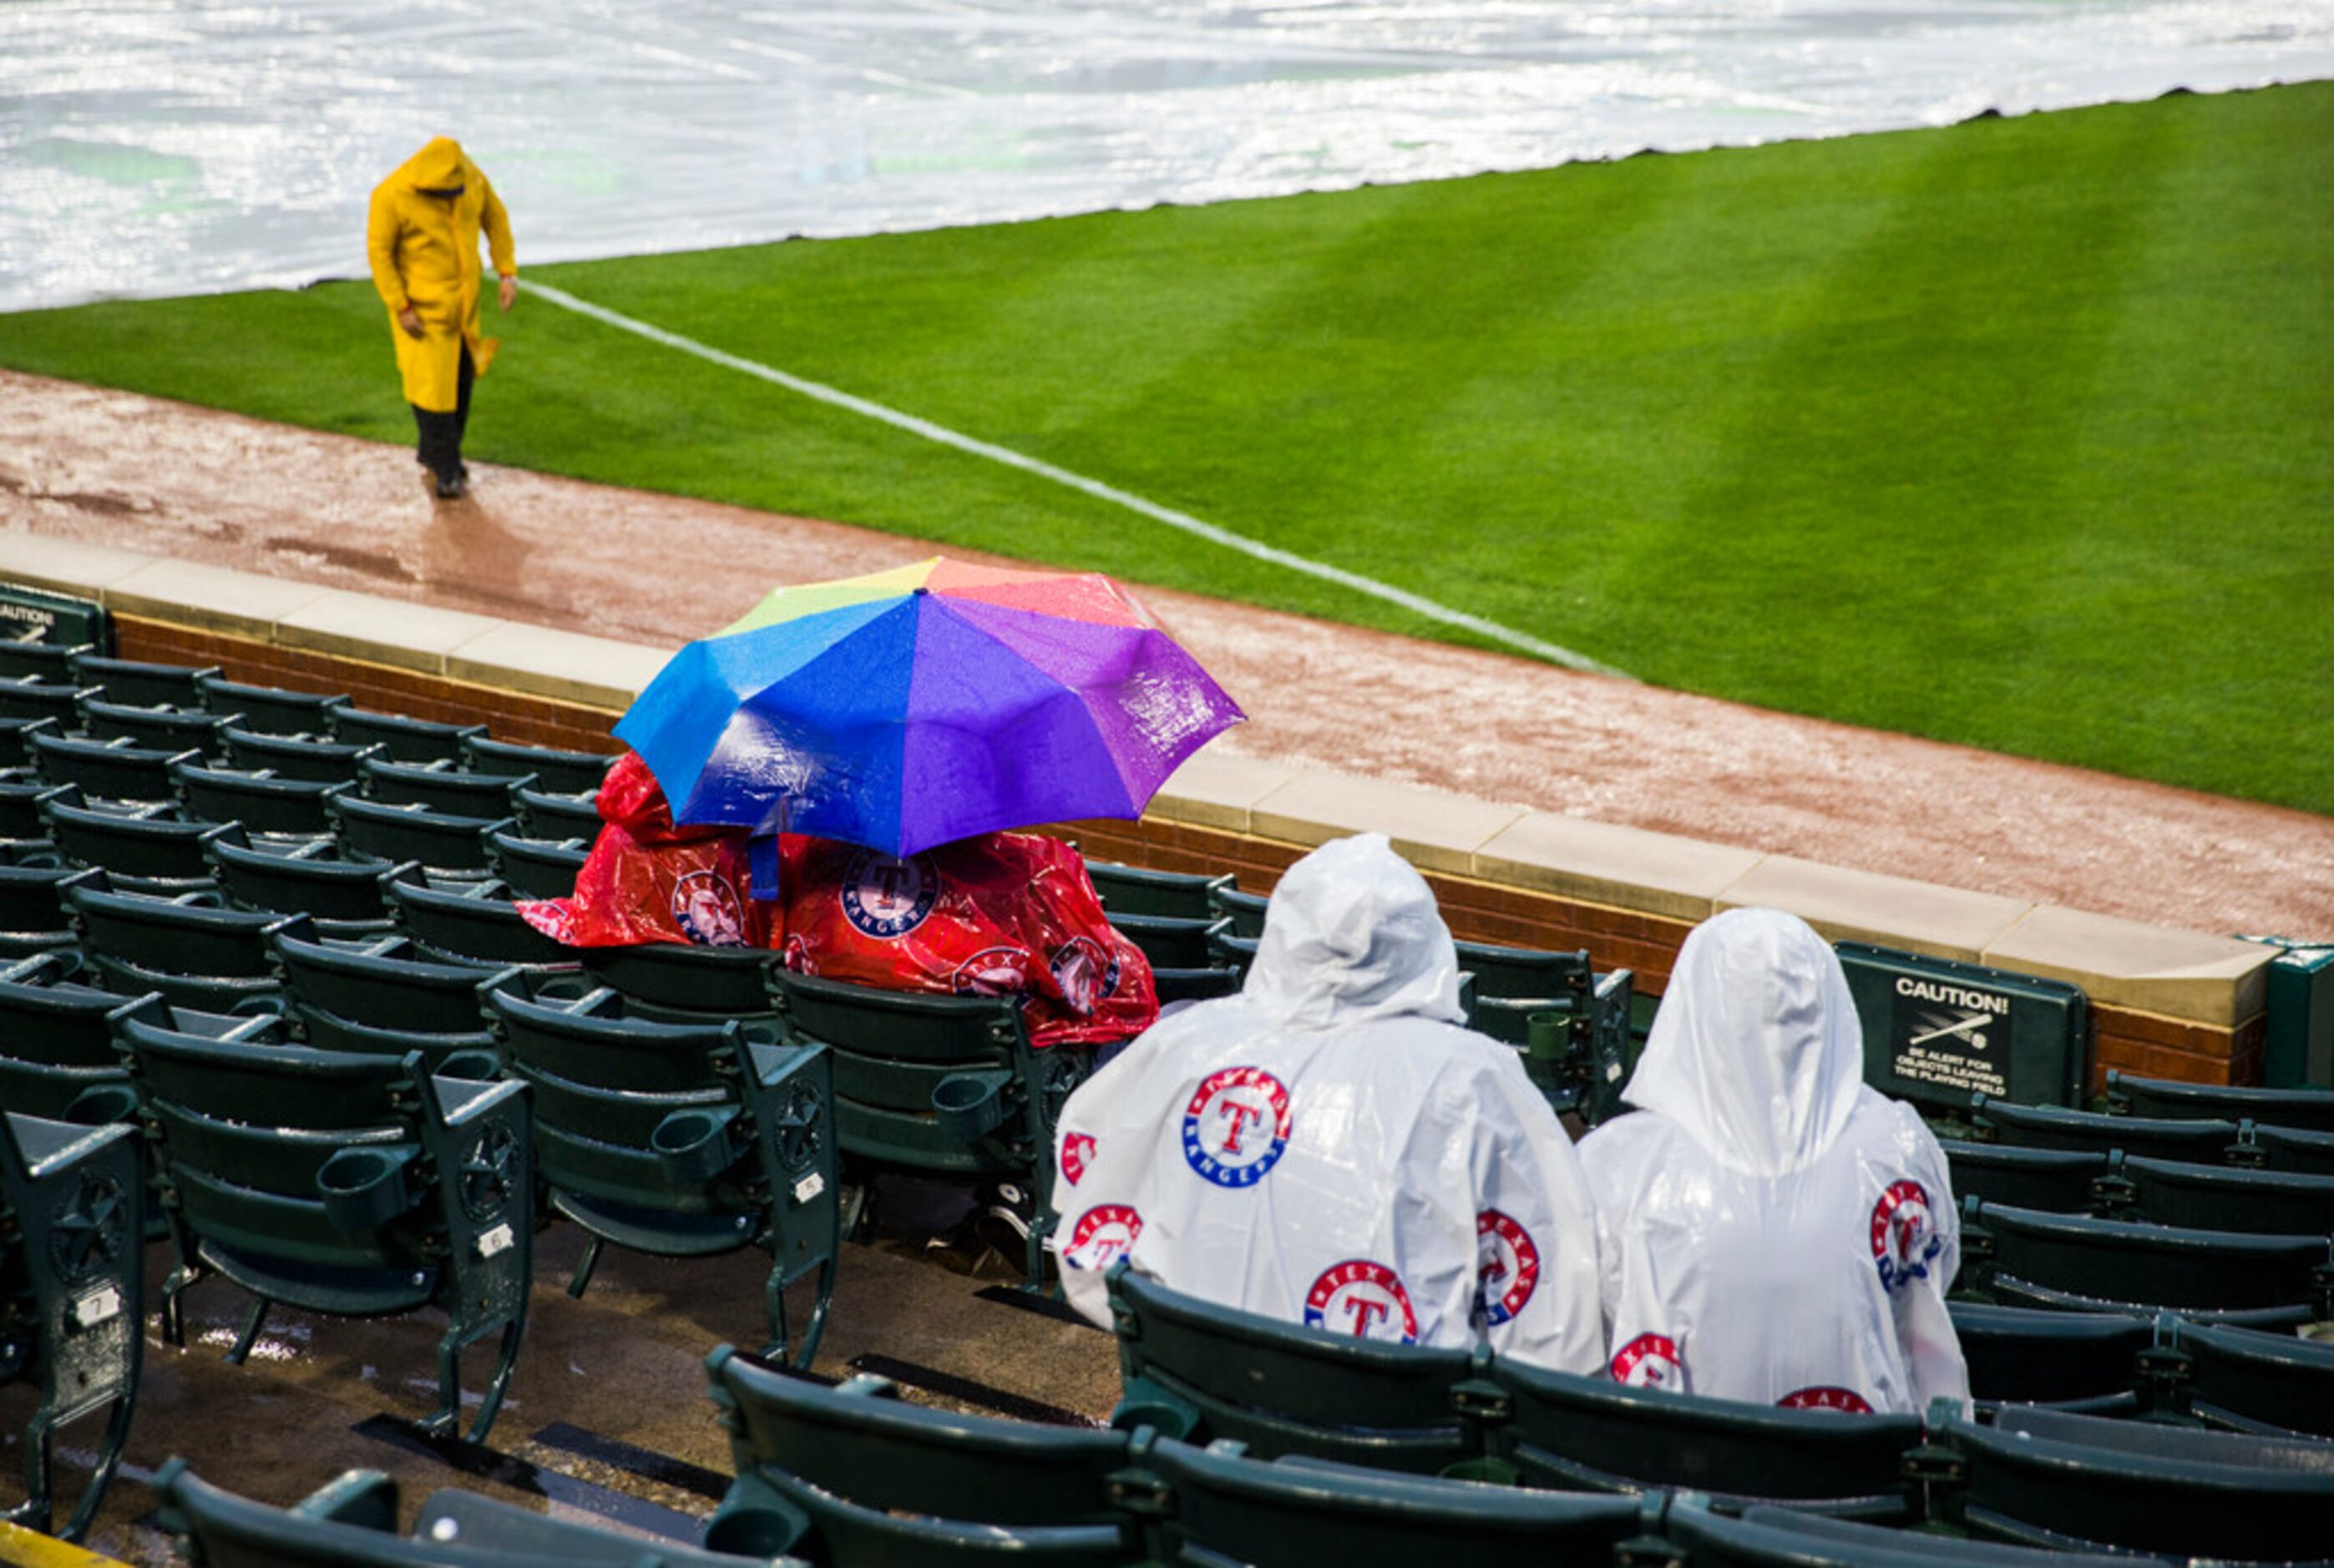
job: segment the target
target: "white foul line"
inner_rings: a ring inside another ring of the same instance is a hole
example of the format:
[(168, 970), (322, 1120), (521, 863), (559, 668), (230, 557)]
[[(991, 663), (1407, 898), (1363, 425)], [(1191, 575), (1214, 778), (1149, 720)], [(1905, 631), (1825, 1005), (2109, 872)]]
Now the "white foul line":
[(647, 340), (882, 422), (934, 442), (1038, 476), (1245, 555), (1344, 587), (1570, 669), (1628, 678), (1626, 673), (1573, 651), (1379, 581), (1275, 547), (1027, 455), (973, 438), (869, 399), (735, 355), (589, 302), (550, 285), (529, 280), (520, 286), (553, 303)]

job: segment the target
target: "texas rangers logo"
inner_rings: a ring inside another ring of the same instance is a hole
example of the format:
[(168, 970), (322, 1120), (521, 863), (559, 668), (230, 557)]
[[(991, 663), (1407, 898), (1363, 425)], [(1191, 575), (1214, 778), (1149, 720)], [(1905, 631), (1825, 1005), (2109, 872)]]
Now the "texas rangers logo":
[(782, 949), (782, 962), (785, 968), (793, 973), (815, 976), (818, 971), (808, 940), (799, 932), (787, 936)]
[(1943, 1251), (1943, 1240), (1934, 1228), (1929, 1197), (1923, 1185), (1909, 1179), (1901, 1179), (1889, 1185), (1873, 1211), (1870, 1223), (1870, 1242), (1884, 1289), (1893, 1292), (1911, 1281), (1928, 1277), (1930, 1263)]
[(1396, 1271), (1368, 1259), (1353, 1259), (1336, 1265), (1320, 1275), (1310, 1287), (1303, 1312), (1306, 1325), (1373, 1340), (1409, 1344), (1417, 1342), (1417, 1323), (1413, 1304)]
[(917, 928), (931, 912), (940, 892), (940, 880), (926, 857), (900, 858), (867, 849), (851, 858), (841, 880), (841, 901), (845, 917), (854, 928), (868, 936), (884, 939), (895, 938)]
[(1800, 1409), (1818, 1409), (1857, 1414), (1873, 1414), (1873, 1408), (1864, 1397), (1853, 1390), (1834, 1386), (1818, 1386), (1800, 1389), (1786, 1395), (1776, 1402), (1779, 1408)]
[(699, 869), (679, 877), (674, 883), (670, 903), (671, 915), (681, 932), (692, 944), (717, 947), (745, 946), (745, 923), (742, 907), (733, 886), (716, 871)]
[(1674, 1341), (1666, 1335), (1648, 1332), (1636, 1336), (1613, 1356), (1608, 1370), (1614, 1381), (1633, 1387), (1684, 1390), (1683, 1362)]
[(1027, 991), (1029, 956), (1017, 948), (999, 946), (981, 950), (961, 963), (953, 973), (951, 981), (954, 993), (959, 996), (992, 996), (1019, 994)]
[(1221, 1069), (1201, 1081), (1183, 1114), (1181, 1138), (1186, 1160), (1196, 1173), (1218, 1186), (1243, 1189), (1259, 1181), (1284, 1154), (1292, 1122), (1288, 1091), (1276, 1077), (1258, 1067), (1238, 1066)]
[(1071, 1130), (1065, 1135), (1057, 1162), (1058, 1167), (1069, 1185), (1075, 1186), (1092, 1162), (1096, 1150), (1096, 1141), (1091, 1135)]
[(1075, 936), (1055, 952), (1050, 961), (1051, 971), (1070, 1009), (1083, 1016), (1091, 1013), (1098, 1003), (1115, 995), (1121, 975), (1117, 957), (1091, 937)]
[(1131, 1206), (1104, 1204), (1087, 1210), (1075, 1221), (1061, 1258), (1071, 1267), (1092, 1270), (1104, 1269), (1131, 1248), (1143, 1228), (1140, 1214)]
[(1487, 1209), (1478, 1214), (1478, 1313), (1485, 1326), (1497, 1326), (1516, 1318), (1535, 1293), (1541, 1265), (1539, 1255), (1532, 1237), (1520, 1223), (1500, 1210)]

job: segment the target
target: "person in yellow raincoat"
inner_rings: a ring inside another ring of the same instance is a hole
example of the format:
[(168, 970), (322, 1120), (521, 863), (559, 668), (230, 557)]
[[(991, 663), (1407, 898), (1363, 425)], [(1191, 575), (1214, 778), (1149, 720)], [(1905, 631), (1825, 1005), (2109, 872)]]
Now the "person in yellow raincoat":
[(474, 379), (486, 373), (498, 344), (478, 332), (481, 274), (477, 243), (483, 227), (499, 284), (497, 306), (507, 313), (516, 295), (516, 266), (508, 215), (488, 181), (455, 139), (442, 137), (431, 140), (372, 191), (366, 243), (371, 275), (391, 318), (397, 363), (418, 426), (418, 459), (427, 471), (424, 480), (439, 499), (457, 499), (466, 492), (468, 473), (460, 457)]

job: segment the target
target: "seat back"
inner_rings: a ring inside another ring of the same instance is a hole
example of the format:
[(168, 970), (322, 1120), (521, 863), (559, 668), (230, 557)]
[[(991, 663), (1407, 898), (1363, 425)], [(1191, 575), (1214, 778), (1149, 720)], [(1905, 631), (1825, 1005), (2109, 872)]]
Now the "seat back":
[(268, 769), (282, 777), (353, 785), (360, 759), (375, 752), (378, 747), (246, 730), (231, 726), (220, 733), (219, 745), (229, 766), (244, 770)]
[(1967, 1363), (1972, 1396), (1982, 1405), (2034, 1403), (2107, 1414), (2136, 1409), (2143, 1382), (2141, 1359), (2155, 1342), (2152, 1323), (2134, 1314), (2059, 1312), (1955, 1301), (1949, 1309)]
[(603, 824), (596, 807), (596, 794), (570, 794), (522, 786), (513, 792), (519, 823), (527, 836), (543, 839), (594, 838)]
[(774, 961), (768, 951), (748, 948), (717, 948), (670, 943), (653, 943), (632, 946), (588, 948), (572, 953), (597, 983), (622, 994), (630, 1009), (639, 1015), (682, 1022), (767, 1017), (773, 1008), (763, 971)]
[(28, 678), (53, 684), (67, 684), (72, 680), (71, 661), (73, 654), (95, 650), (92, 645), (0, 640), (0, 680), (17, 680)]
[(2021, 1207), (2068, 1213), (2088, 1213), (2098, 1200), (2093, 1186), (2108, 1172), (2111, 1156), (2108, 1150), (2044, 1149), (1943, 1140), (1939, 1143), (1947, 1158), (1954, 1195)]
[(102, 687), (108, 702), (145, 707), (195, 708), (201, 705), (200, 679), (219, 675), (219, 667), (194, 667), (164, 662), (133, 660), (107, 657), (86, 651), (72, 655), (70, 663), (77, 679), (85, 687)]
[(1512, 1421), (1499, 1431), (1504, 1457), (1528, 1484), (1570, 1489), (1641, 1492), (1660, 1487), (1682, 1487), (1712, 1495), (1728, 1503), (1779, 1502), (1812, 1511), (1876, 1519), (1905, 1518), (1912, 1510), (1904, 1457), (1922, 1440), (1922, 1421), (1910, 1414), (1844, 1416), (1832, 1411), (1784, 1409), (1640, 1388), (1502, 1361), (1495, 1368), (1496, 1380), (1510, 1400)]
[(2132, 1217), (2165, 1225), (2215, 1230), (2292, 1235), (2334, 1233), (2334, 1176), (2244, 1169), (2222, 1164), (2207, 1165), (2127, 1157), (2115, 1167)]
[(22, 720), (50, 719), (57, 732), (73, 729), (79, 726), (79, 704), (84, 697), (97, 694), (95, 688), (85, 688), (71, 682), (53, 683), (28, 677), (14, 678), (0, 678), (0, 717)]
[(535, 967), (574, 967), (580, 954), (530, 927), (512, 905), (500, 883), (483, 883), (459, 891), (436, 888), (420, 881), (400, 878), (383, 882), (400, 928), (431, 957), (502, 966), (514, 964)]
[(606, 773), (617, 759), (616, 754), (587, 753), (500, 742), (481, 735), (466, 737), (461, 746), (465, 765), (475, 773), (509, 775), (534, 774), (536, 788), (561, 794), (592, 794), (599, 788)]
[(548, 841), (524, 837), (509, 832), (488, 834), (487, 848), (496, 875), (516, 892), (530, 899), (563, 899), (574, 894), (576, 878), (589, 856), (589, 847), (583, 840)]
[(208, 754), (217, 745), (217, 736), (224, 723), (215, 716), (198, 710), (134, 707), (92, 698), (82, 704), (83, 729), (91, 738), (102, 742), (122, 741), (134, 746), (176, 753), (189, 751)]
[(1267, 895), (1241, 891), (1227, 885), (1213, 890), (1210, 896), (1210, 911), (1215, 917), (1231, 921), (1231, 936), (1252, 940), (1260, 936), (1268, 902)]
[(439, 813), (500, 819), (513, 814), (513, 784), (518, 781), (497, 775), (480, 775), (443, 768), (398, 762), (378, 755), (359, 759), (359, 783), (367, 799), (392, 805), (419, 805)]
[(235, 721), (231, 726), (250, 735), (317, 738), (329, 734), (329, 709), (350, 703), (346, 694), (322, 694), (237, 683), (215, 675), (197, 679), (203, 707), (213, 715)]
[(74, 784), (54, 784), (40, 779), (0, 778), (0, 841), (46, 841), (47, 828), (39, 813), (39, 805), (44, 799), (60, 799), (70, 804), (80, 803), (80, 792)]
[(2111, 1107), (2146, 1119), (2244, 1121), (2294, 1129), (2334, 1133), (2334, 1091), (2313, 1087), (2271, 1088), (2190, 1083), (2138, 1077), (2111, 1070), (2107, 1073), (2107, 1090)]
[(429, 870), (485, 874), (491, 869), (486, 841), (489, 833), (509, 830), (514, 824), (512, 818), (461, 815), (410, 806), (395, 806), (345, 794), (335, 797), (330, 805), (340, 843), (351, 858), (371, 857), (388, 863), (417, 862)]
[(214, 822), (240, 822), (248, 832), (325, 836), (333, 831), (326, 803), (346, 784), (269, 776), (181, 762), (171, 769), (171, 778), (183, 815), (188, 820)]
[[(650, 1543), (611, 1535), (605, 1555), (586, 1555), (571, 1544), (541, 1553), (467, 1545), (459, 1536), (426, 1540), (399, 1536), (395, 1532), (396, 1504), (393, 1484), (378, 1476), (386, 1491), (385, 1520), (356, 1523), (301, 1506), (284, 1510), (235, 1495), (198, 1479), (180, 1458), (173, 1457), (156, 1472), (152, 1484), (163, 1505), (162, 1525), (187, 1538), (193, 1560), (209, 1568), (581, 1568), (582, 1564), (601, 1563), (630, 1568), (661, 1568), (666, 1558)], [(378, 1473), (349, 1472), (338, 1486), (371, 1482)]]
[(2303, 1174), (2334, 1176), (2334, 1132), (2320, 1132), (2263, 1125), (2244, 1125), (2235, 1154), (2238, 1163)]
[(200, 753), (188, 748), (155, 749), (131, 745), (119, 745), (38, 732), (27, 736), (33, 765), (46, 784), (77, 785), (86, 795), (111, 800), (147, 803), (174, 800), (171, 765), (181, 761), (199, 762)]
[(1235, 1438), (1258, 1458), (1307, 1456), (1385, 1469), (1432, 1474), (1486, 1454), (1488, 1440), (1475, 1414), (1483, 1394), (1497, 1395), (1469, 1350), (1384, 1343), (1281, 1323), (1176, 1292), (1134, 1273), (1122, 1261), (1112, 1267), (1108, 1293), (1118, 1339), (1123, 1393), (1112, 1424), (1126, 1431), (1143, 1426), (1194, 1444)]
[(2334, 1439), (2334, 1343), (2224, 1325), (2207, 1325), (2181, 1322), (2173, 1326), (2173, 1346), (2189, 1358), (2191, 1410), (2218, 1427), (2271, 1435), (2295, 1434)]
[(465, 737), (486, 735), (485, 725), (440, 722), (344, 706), (329, 708), (327, 715), (334, 739), (341, 744), (381, 747), (381, 755), (391, 760), (411, 764), (454, 763), (459, 758)]
[(1235, 879), (1230, 874), (1213, 875), (1172, 872), (1089, 860), (1085, 862), (1087, 872), (1114, 924), (1120, 916), (1162, 917), (1212, 923), (1217, 918), (1210, 898), (1218, 888), (1231, 888)]
[(2161, 1120), (2107, 1115), (2057, 1107), (2020, 1105), (1980, 1094), (1972, 1096), (1972, 1121), (1982, 1137), (1990, 1134), (1996, 1141), (2019, 1147), (2104, 1153), (2114, 1150), (2156, 1158), (2204, 1161), (2218, 1160), (2237, 1138), (2236, 1123), (2214, 1120)]
[(102, 881), (105, 873), (87, 868), (0, 865), (0, 953), (14, 957), (74, 945), (76, 941), (64, 899), (69, 888)]
[(1757, 1506), (1732, 1515), (1691, 1497), (1674, 1500), (1664, 1513), (1661, 1537), (1683, 1551), (1691, 1568), (2133, 1568), (2132, 1558), (2039, 1549), (1883, 1527), (1772, 1506)]
[(128, 996), (56, 976), (53, 967), (0, 981), (0, 1106), (27, 1114), (85, 1123), (112, 1119), (123, 1110), (119, 1095), (126, 1090), (127, 1077), (112, 1044), (112, 1018), (119, 1014), (168, 1027), (171, 1013), (159, 994)]
[(285, 856), (217, 841), (209, 846), (209, 857), (219, 890), (237, 908), (285, 914), (307, 912), (319, 923), (319, 928), (342, 935), (355, 934), (361, 928), (385, 932), (394, 919), (385, 886), (391, 881), (421, 874), (414, 863), (392, 865), (371, 860), (352, 861), (322, 855)]
[(73, 923), (90, 964), (105, 977), (108, 987), (130, 996), (158, 989), (177, 1005), (221, 1013), (276, 995), (276, 984), (268, 952), (269, 938), (279, 931), (300, 937), (313, 934), (307, 917), (183, 905), (151, 897), (108, 892), (85, 884), (67, 893)]
[(484, 974), (475, 966), (427, 961), (404, 942), (396, 945), (405, 950), (373, 953), (280, 935), (272, 943), (276, 969), (295, 1028), (304, 1030), (315, 1020), (342, 1020), (378, 1028), (435, 1035), (482, 1036), (489, 1031), (482, 990), (516, 983), (520, 972), (514, 967)]
[(2261, 1326), (2307, 1321), (2329, 1283), (2329, 1238), (2320, 1236), (2259, 1236), (2044, 1213), (1972, 1200), (1964, 1205), (1965, 1226), (1986, 1233), (1980, 1248), (1964, 1247), (1964, 1257), (1979, 1254), (1979, 1285), (2002, 1303), (2064, 1310), (2154, 1313), (2166, 1309), (2200, 1321), (2233, 1321)]
[(206, 851), (214, 842), (244, 842), (241, 825), (182, 822), (169, 819), (130, 817), (69, 805), (61, 801), (45, 801), (39, 808), (61, 857), (74, 866), (103, 868), (111, 877), (137, 879), (151, 890), (207, 890), (215, 886)]
[(1153, 967), (1192, 968), (1208, 967), (1214, 959), (1210, 938), (1226, 928), (1219, 919), (1112, 913), (1109, 921), (1117, 933), (1141, 949)]

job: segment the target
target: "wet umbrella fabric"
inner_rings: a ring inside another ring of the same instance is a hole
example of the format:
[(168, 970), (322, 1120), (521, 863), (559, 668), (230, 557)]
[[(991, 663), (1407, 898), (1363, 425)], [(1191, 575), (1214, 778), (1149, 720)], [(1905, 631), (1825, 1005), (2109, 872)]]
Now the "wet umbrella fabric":
[(621, 720), (613, 733), (642, 756), (673, 805), (675, 821), (812, 833), (904, 854), (979, 832), (1079, 818), (1135, 818), (1172, 769), (1206, 740), (1246, 717), (1220, 687), (1109, 578), (1001, 571), (936, 559), (882, 573), (777, 590), (735, 624), (676, 653)]

